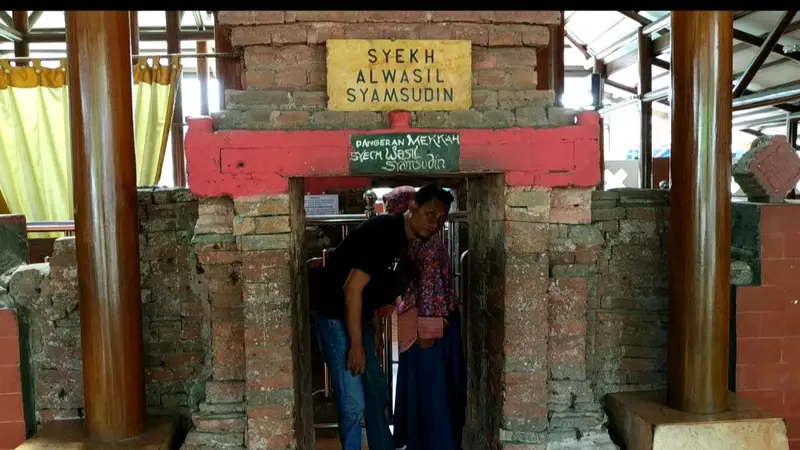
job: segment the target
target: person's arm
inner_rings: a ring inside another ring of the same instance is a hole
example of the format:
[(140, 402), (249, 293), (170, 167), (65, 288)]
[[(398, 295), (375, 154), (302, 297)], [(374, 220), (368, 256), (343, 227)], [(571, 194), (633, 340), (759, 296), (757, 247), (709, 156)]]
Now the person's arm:
[(347, 279), (344, 287), (345, 305), (345, 323), (350, 341), (350, 348), (348, 352), (348, 367), (355, 376), (363, 373), (365, 365), (365, 356), (363, 347), (362, 328), (361, 320), (362, 318), (362, 296), (363, 290), (370, 279), (370, 275), (362, 270), (358, 269), (352, 269)]
[(375, 352), (379, 357), (382, 353), (384, 348), (384, 343), (383, 339), (384, 333), (381, 317), (378, 310), (376, 310), (373, 315), (371, 322), (374, 334), (374, 342)]

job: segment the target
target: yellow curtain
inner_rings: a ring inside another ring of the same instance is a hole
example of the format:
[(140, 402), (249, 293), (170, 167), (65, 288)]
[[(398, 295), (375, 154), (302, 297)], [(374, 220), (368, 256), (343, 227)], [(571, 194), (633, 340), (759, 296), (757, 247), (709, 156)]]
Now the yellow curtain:
[(180, 80), (182, 67), (177, 57), (173, 57), (168, 66), (162, 66), (159, 58), (154, 58), (151, 65), (144, 58), (140, 58), (133, 70), (134, 87), (133, 102), (137, 173), (137, 181), (140, 186), (155, 185), (159, 180), (174, 110), (174, 105), (178, 80)]
[(35, 62), (33, 67), (11, 67), (8, 61), (1, 61), (2, 73), (0, 77), (0, 188), (11, 213), (25, 214), (28, 221), (56, 221), (71, 220), (73, 216), (69, 127), (68, 120), (69, 113), (66, 68), (64, 60), (59, 68), (42, 67), (39, 62)]
[[(0, 61), (0, 194), (4, 198), (10, 212), (25, 214), (28, 221), (61, 221), (73, 219), (69, 107), (66, 65), (65, 59), (57, 69), (44, 67), (37, 60), (32, 67), (11, 67), (8, 61)], [(168, 66), (162, 66), (155, 57), (152, 63), (141, 58), (134, 67), (133, 104), (137, 170), (137, 181), (140, 186), (154, 185), (159, 178), (174, 108), (175, 91), (183, 68), (175, 57)]]

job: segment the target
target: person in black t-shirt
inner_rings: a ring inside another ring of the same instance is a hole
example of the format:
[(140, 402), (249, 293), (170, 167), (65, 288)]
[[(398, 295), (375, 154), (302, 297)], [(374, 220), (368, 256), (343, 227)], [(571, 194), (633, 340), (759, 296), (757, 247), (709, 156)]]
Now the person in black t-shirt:
[(393, 443), (386, 414), (388, 403), (387, 388), (377, 355), (383, 349), (383, 332), (377, 312), (378, 308), (392, 303), (417, 273), (408, 259), (408, 242), (417, 239), (427, 240), (441, 230), (453, 199), (450, 193), (435, 185), (427, 185), (418, 190), (405, 214), (385, 214), (368, 219), (347, 236), (339, 246), (330, 253), (324, 272), (319, 300), (311, 306), (315, 314), (316, 332), (320, 347), (328, 365), (336, 397), (339, 434), (343, 450), (361, 450), (361, 420), (363, 415), (365, 422), (370, 450), (393, 450)]

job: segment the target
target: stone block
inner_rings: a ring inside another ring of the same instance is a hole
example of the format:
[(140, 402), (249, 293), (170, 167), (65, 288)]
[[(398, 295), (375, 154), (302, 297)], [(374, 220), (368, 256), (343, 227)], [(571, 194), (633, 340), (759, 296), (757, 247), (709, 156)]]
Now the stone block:
[(592, 192), (592, 188), (557, 188), (552, 190), (551, 198), (550, 219), (550, 223), (579, 224), (586, 224), (591, 223), (592, 217), (591, 206)]
[(784, 136), (762, 136), (754, 140), (750, 148), (732, 167), (733, 178), (747, 196), (749, 201), (777, 203), (782, 202), (789, 191), (795, 187), (800, 178), (800, 158)]
[(289, 194), (274, 195), (259, 197), (242, 197), (234, 200), (235, 212), (237, 216), (266, 216), (289, 215)]
[(615, 393), (607, 396), (606, 402), (612, 432), (626, 444), (627, 448), (646, 450), (710, 449), (747, 450), (755, 449), (764, 450), (789, 450), (789, 442), (784, 419), (770, 413), (731, 393), (728, 411), (716, 414), (690, 414), (666, 407), (666, 393), (662, 391)]
[(566, 108), (552, 106), (547, 109), (547, 120), (550, 125), (556, 127), (561, 127), (575, 125), (576, 123), (576, 111)]
[(545, 127), (548, 125), (546, 109), (541, 106), (526, 106), (524, 107), (517, 108), (515, 112), (517, 125), (523, 127)]
[(0, 275), (28, 262), (28, 246), (25, 215), (0, 215)]

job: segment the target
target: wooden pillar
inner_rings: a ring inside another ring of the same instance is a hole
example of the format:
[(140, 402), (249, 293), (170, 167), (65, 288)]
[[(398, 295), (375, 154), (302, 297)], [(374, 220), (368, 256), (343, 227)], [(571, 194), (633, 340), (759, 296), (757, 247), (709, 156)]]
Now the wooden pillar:
[[(197, 73), (200, 90), (200, 114), (204, 116), (209, 116), (209, 95), (208, 86), (209, 74), (208, 59), (204, 57), (199, 57), (197, 60)], [(196, 52), (198, 55), (207, 53), (207, 41), (196, 41)]]
[[(640, 100), (640, 157), (639, 161), (640, 169), (640, 185), (642, 188), (649, 189), (653, 188), (653, 166), (652, 143), (652, 102), (645, 102)], [(652, 90), (652, 75), (653, 45), (649, 35), (643, 33), (641, 26), (638, 31), (638, 61), (639, 73), (638, 94), (640, 99), (644, 95)]]
[(140, 51), (140, 34), (138, 20), (138, 11), (129, 11), (130, 17), (130, 23), (131, 45), (131, 51), (132, 55), (138, 55)]
[[(27, 41), (27, 35), (30, 31), (27, 11), (16, 11), (12, 11), (12, 16), (14, 29), (25, 36), (22, 41), (14, 43), (14, 52), (16, 57), (26, 58), (30, 56), (29, 48), (29, 44)], [(21, 64), (18, 61), (17, 64), (24, 65), (28, 65), (28, 62)]]
[(557, 25), (552, 25), (548, 26), (549, 32), (549, 40), (548, 45), (537, 50), (537, 90), (553, 90), (556, 97), (556, 104), (561, 107), (564, 88), (564, 51), (565, 47), (564, 42), (565, 37), (564, 32), (564, 11), (561, 11), (561, 22)]
[(690, 413), (717, 413), (727, 410), (728, 389), (731, 202), (730, 195), (731, 166), (732, 48), (733, 11), (672, 11), (671, 53), (672, 63), (672, 129), (670, 235), (668, 367), (668, 402), (670, 407)]
[[(225, 90), (242, 90), (242, 84), (241, 64), (232, 58), (216, 58), (216, 74), (219, 88), (220, 108), (225, 110)], [(218, 23), (218, 14), (215, 10), (214, 15), (215, 51), (218, 53), (232, 53), (234, 50), (230, 38), (223, 27)]]
[(560, 11), (560, 23), (551, 27), (551, 39), (550, 50), (551, 72), (553, 87), (556, 97), (556, 106), (563, 106), (563, 100), (565, 77), (564, 55), (565, 49), (565, 36), (564, 11)]
[[(174, 105), (173, 120), (171, 127), (171, 135), (173, 166), (173, 175), (174, 185), (180, 187), (186, 187), (186, 169), (184, 145), (184, 133), (182, 103), (182, 85), (181, 80), (178, 80)], [(166, 19), (167, 49), (169, 54), (181, 54), (181, 43), (179, 38), (181, 11), (166, 11)]]
[(66, 24), (75, 216), (82, 347), (86, 430), (90, 439), (100, 441), (118, 441), (141, 435), (146, 429), (146, 411), (143, 366), (136, 179), (133, 122), (129, 11), (66, 11)]

